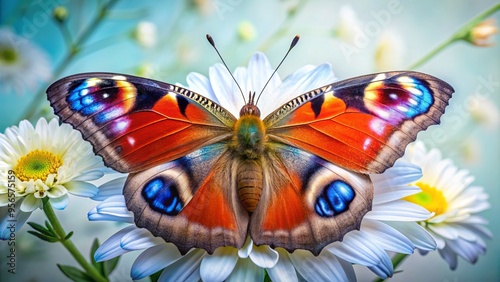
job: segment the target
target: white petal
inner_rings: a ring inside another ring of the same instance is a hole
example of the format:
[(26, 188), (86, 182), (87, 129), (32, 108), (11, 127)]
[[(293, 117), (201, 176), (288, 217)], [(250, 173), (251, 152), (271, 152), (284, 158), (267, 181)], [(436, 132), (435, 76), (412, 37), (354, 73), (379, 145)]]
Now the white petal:
[(125, 200), (123, 195), (119, 195), (115, 196), (112, 196), (108, 198), (102, 202), (98, 205), (96, 207), (98, 213), (125, 217), (133, 216), (132, 212), (129, 211), (126, 206)]
[(392, 264), (391, 263), (389, 267), (387, 264), (380, 263), (380, 264), (373, 266), (368, 266), (368, 268), (378, 276), (383, 279), (385, 279), (390, 276), (392, 276), (393, 270)]
[[(8, 207), (0, 207), (0, 240), (7, 240), (11, 238), (15, 238), (18, 231), (24, 224), (27, 220), (31, 214), (31, 212), (24, 212), (20, 209), (16, 209), (13, 213), (10, 212)], [(12, 228), (12, 220), (15, 220), (15, 226), (16, 227)]]
[(392, 201), (398, 200), (411, 195), (421, 192), (420, 188), (414, 186), (402, 185), (397, 186), (375, 186), (375, 192), (373, 200), (373, 205), (378, 205)]
[(26, 196), (22, 203), (21, 202), (20, 210), (27, 213), (30, 213), (36, 209), (36, 208), (41, 207), (42, 203), (41, 199), (36, 198), (32, 195), (34, 194), (30, 194)]
[(373, 265), (378, 265), (381, 261), (381, 253), (386, 254), (386, 253), (381, 247), (370, 241), (369, 237), (361, 232), (357, 231), (351, 231), (345, 235), (342, 242), (336, 242), (329, 245), (324, 248), (328, 251), (343, 259), (351, 262), (357, 264), (366, 265), (364, 266)]
[[(252, 281), (264, 281), (264, 270), (255, 265), (250, 259), (239, 259), (233, 271), (229, 277), (225, 281), (229, 282)], [(284, 281), (286, 280), (281, 280)]]
[(68, 194), (65, 194), (57, 198), (51, 198), (50, 201), (51, 205), (56, 209), (61, 210), (65, 209), (66, 207), (69, 203), (69, 199)]
[(475, 263), (480, 255), (484, 254), (486, 250), (485, 246), (478, 244), (474, 242), (470, 242), (462, 239), (455, 240), (447, 240), (446, 242), (450, 247), (453, 251), (466, 260), (470, 263)]
[(443, 248), (438, 250), (441, 257), (447, 262), (450, 267), (451, 270), (455, 270), (457, 266), (458, 262), (457, 258), (457, 254), (447, 245)]
[(453, 240), (458, 238), (459, 234), (458, 235), (458, 230), (454, 228), (448, 224), (428, 224), (427, 228), (440, 236), (444, 237), (444, 238)]
[(261, 245), (263, 246), (254, 246), (252, 251), (249, 256), (252, 261), (258, 266), (262, 268), (270, 268), (274, 266), (277, 262), (279, 258), (279, 256), (277, 252), (266, 245)]
[(385, 222), (389, 225), (393, 227), (407, 237), (415, 246), (417, 248), (422, 250), (431, 251), (436, 249), (436, 242), (432, 236), (422, 227), (415, 222), (398, 222), (392, 221), (390, 222)]
[(253, 248), (253, 243), (252, 239), (248, 236), (243, 246), (243, 247), (238, 250), (238, 256), (241, 258), (247, 258), (251, 252)]
[(130, 223), (134, 223), (134, 219), (133, 214), (127, 215), (116, 215), (99, 213), (96, 208), (94, 208), (87, 214), (89, 221), (112, 221)]
[(117, 195), (121, 195), (123, 190), (124, 185), (127, 178), (128, 177), (119, 177), (103, 184), (98, 188), (98, 192), (95, 196), (91, 198), (92, 200), (101, 201), (102, 201), (111, 196)]
[(96, 251), (94, 255), (94, 259), (98, 262), (108, 260), (121, 255), (130, 251), (125, 250), (120, 247), (120, 242), (122, 237), (129, 232), (137, 228), (137, 227), (133, 226), (129, 226), (119, 231), (106, 240)]
[(217, 64), (209, 68), (209, 75), (213, 91), (218, 100), (220, 105), (229, 111), (235, 116), (239, 116), (240, 108), (233, 102), (234, 97), (233, 96), (237, 94), (232, 92), (234, 82), (229, 74), (227, 69), (221, 64)]
[(188, 86), (189, 89), (210, 99), (217, 103), (219, 103), (210, 83), (210, 80), (206, 77), (205, 76), (195, 72), (192, 72), (188, 74), (186, 79)]
[(182, 257), (176, 246), (172, 244), (168, 244), (164, 243), (150, 248), (141, 253), (134, 262), (132, 266), (130, 275), (133, 280), (138, 280), (155, 273), (160, 270), (166, 267), (176, 261)]
[(363, 232), (368, 233), (370, 237), (377, 241), (377, 244), (386, 250), (391, 251), (402, 253), (409, 254), (413, 253), (414, 246), (410, 240), (401, 233), (395, 229), (388, 225), (380, 221), (366, 219), (362, 221), (361, 230)]
[(376, 220), (395, 221), (420, 221), (425, 220), (431, 216), (431, 213), (422, 207), (416, 204), (406, 201), (402, 200), (398, 200), (382, 204), (383, 205), (374, 205), (373, 210), (367, 213), (364, 218), (367, 218)]
[(272, 281), (288, 281), (292, 282), (296, 281), (298, 282), (298, 278), (294, 267), (288, 256), (288, 252), (280, 248), (276, 250), (278, 251), (279, 259), (275, 266), (267, 269), (268, 274)]
[(201, 277), (203, 281), (223, 281), (230, 275), (234, 268), (238, 260), (238, 256), (237, 249), (232, 247), (218, 247), (212, 255), (205, 256), (201, 262), (200, 271)]
[(199, 281), (201, 278), (199, 268), (201, 261), (206, 254), (206, 252), (200, 249), (193, 249), (181, 258), (164, 269), (158, 280), (160, 282), (164, 282), (191, 281)]
[(99, 192), (98, 188), (94, 185), (90, 183), (82, 181), (72, 181), (65, 184), (63, 185), (65, 186), (69, 193), (82, 197), (93, 197)]
[(121, 248), (132, 251), (135, 250), (140, 250), (152, 247), (166, 242), (162, 238), (153, 236), (150, 231), (144, 228), (139, 228), (141, 229), (136, 229), (131, 231), (124, 235), (121, 239)]
[(342, 266), (334, 254), (324, 250), (319, 256), (312, 255), (309, 251), (301, 250), (296, 250), (295, 252), (289, 255), (292, 262), (296, 269), (300, 274), (303, 277), (308, 281), (347, 281), (347, 276)]
[(98, 179), (104, 176), (104, 172), (101, 170), (94, 170), (83, 173), (79, 176), (76, 177), (72, 180), (79, 181), (90, 181)]

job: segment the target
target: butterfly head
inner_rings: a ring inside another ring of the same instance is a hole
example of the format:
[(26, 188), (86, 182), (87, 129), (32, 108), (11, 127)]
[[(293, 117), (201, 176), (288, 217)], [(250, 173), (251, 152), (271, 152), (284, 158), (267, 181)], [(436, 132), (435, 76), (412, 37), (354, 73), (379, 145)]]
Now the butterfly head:
[(240, 111), (240, 117), (247, 116), (255, 116), (259, 118), (260, 118), (261, 112), (260, 114), (260, 109), (256, 106), (255, 101), (255, 92), (250, 92), (249, 94), (249, 98), (248, 103), (244, 105)]

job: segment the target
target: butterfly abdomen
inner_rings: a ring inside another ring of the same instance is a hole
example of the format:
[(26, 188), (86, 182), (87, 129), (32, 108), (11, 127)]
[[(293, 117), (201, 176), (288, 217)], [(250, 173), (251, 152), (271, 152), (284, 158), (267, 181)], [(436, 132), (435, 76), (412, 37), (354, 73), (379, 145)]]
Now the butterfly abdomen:
[(261, 165), (256, 161), (250, 160), (246, 160), (241, 162), (238, 168), (237, 173), (237, 183), (239, 199), (244, 207), (248, 212), (254, 212), (259, 202), (262, 191), (263, 179), (263, 173)]

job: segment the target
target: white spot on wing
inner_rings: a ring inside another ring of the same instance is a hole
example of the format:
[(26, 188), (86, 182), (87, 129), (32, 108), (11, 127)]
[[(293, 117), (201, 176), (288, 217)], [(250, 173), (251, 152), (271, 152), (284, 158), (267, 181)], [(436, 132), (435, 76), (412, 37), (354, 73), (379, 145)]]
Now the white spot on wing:
[(369, 125), (372, 130), (378, 135), (380, 136), (384, 133), (385, 125), (386, 125), (385, 122), (379, 119), (373, 119), (370, 123)]
[(413, 83), (416, 81), (412, 78), (407, 76), (402, 76), (398, 78), (397, 81), (403, 83)]
[(135, 139), (133, 137), (129, 136), (127, 136), (127, 142), (133, 147), (135, 143)]
[(372, 142), (372, 138), (369, 138), (365, 139), (365, 140), (363, 144), (363, 150), (367, 150), (371, 144)]
[(402, 112), (407, 112), (408, 110), (409, 109), (403, 106), (399, 105), (398, 104), (397, 109)]
[(387, 77), (386, 76), (384, 73), (382, 73), (378, 74), (374, 79), (371, 80), (374, 81), (378, 81), (383, 80)]
[(112, 79), (117, 80), (125, 80), (125, 81), (127, 80), (125, 76), (120, 75), (116, 75), (112, 77)]

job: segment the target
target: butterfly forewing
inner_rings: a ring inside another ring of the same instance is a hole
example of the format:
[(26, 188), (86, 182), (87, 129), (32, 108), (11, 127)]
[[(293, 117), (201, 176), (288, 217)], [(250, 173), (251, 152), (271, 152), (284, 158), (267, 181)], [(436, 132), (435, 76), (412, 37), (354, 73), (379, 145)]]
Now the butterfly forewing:
[(404, 152), (405, 147), (416, 138), (417, 133), (433, 124), (437, 124), (454, 90), (445, 82), (429, 75), (416, 72), (388, 72), (357, 77), (328, 85), (304, 94), (288, 102), (264, 119), (269, 138), (276, 142), (284, 143), (304, 149), (344, 168), (361, 173), (380, 173), (392, 165)]
[(56, 82), (47, 90), (49, 100), (56, 114), (82, 132), (83, 137), (91, 142), (96, 153), (102, 156), (107, 165), (121, 172), (137, 172), (159, 164), (179, 158), (199, 148), (231, 137), (231, 131), (235, 118), (227, 111), (211, 100), (191, 91), (174, 85), (127, 75), (107, 73), (87, 73), (67, 77)]

